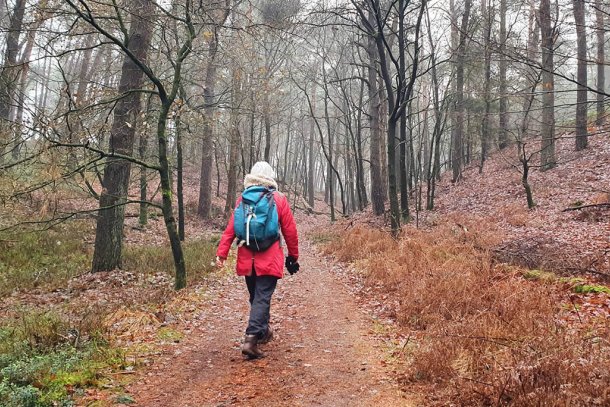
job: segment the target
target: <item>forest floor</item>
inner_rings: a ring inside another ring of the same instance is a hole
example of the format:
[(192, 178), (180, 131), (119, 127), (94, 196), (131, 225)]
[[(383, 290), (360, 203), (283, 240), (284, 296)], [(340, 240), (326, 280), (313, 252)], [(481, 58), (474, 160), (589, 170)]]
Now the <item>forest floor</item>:
[[(404, 227), (404, 238), (396, 241), (378, 230), (388, 226), (366, 211), (331, 225), (326, 216), (311, 216), (295, 211), (301, 239), (301, 272), (281, 280), (273, 300), (272, 323), (278, 338), (264, 347), (267, 357), (256, 361), (244, 361), (239, 349), (248, 314), (247, 292), (243, 281), (235, 276), (231, 265), (211, 272), (218, 229), (224, 226), (219, 214), (223, 199), (215, 198), (214, 222), (204, 222), (196, 217), (198, 175), (186, 178), (187, 236), (185, 247), (190, 268), (189, 287), (176, 294), (172, 289), (170, 255), (161, 218), (153, 215), (147, 227), (138, 229), (135, 206), (126, 221), (126, 270), (95, 274), (87, 273), (93, 240), (93, 224), (89, 219), (58, 229), (44, 239), (30, 234), (30, 251), (8, 238), (0, 242), (8, 255), (28, 262), (15, 261), (14, 269), (36, 271), (14, 282), (16, 289), (0, 301), (0, 352), (7, 332), (22, 331), (35, 357), (45, 345), (51, 352), (73, 340), (70, 333), (102, 331), (111, 351), (119, 349), (121, 357), (103, 361), (102, 368), (86, 369), (79, 381), (61, 377), (45, 366), (40, 367), (43, 377), (65, 380), (61, 390), (83, 406), (133, 405), (142, 406), (371, 406), (448, 405), (479, 405), (507, 401), (547, 398), (548, 406), (565, 399), (576, 405), (603, 405), (608, 399), (610, 355), (607, 338), (610, 327), (610, 289), (607, 285), (610, 268), (610, 145), (604, 135), (591, 138), (591, 149), (574, 153), (569, 139), (558, 142), (559, 167), (547, 172), (533, 170), (530, 180), (538, 207), (528, 211), (519, 175), (509, 151), (493, 153), (481, 175), (474, 164), (465, 169), (465, 180), (453, 185), (446, 176), (438, 186), (436, 210), (417, 213), (417, 220)], [(30, 389), (45, 386), (36, 374), (23, 378), (16, 369), (14, 383), (31, 383)], [(87, 209), (91, 202), (80, 199), (61, 201), (72, 210)], [(472, 340), (501, 337), (502, 343), (472, 345)], [(44, 279), (65, 269), (58, 281)], [(23, 363), (16, 347), (14, 367)], [(319, 214), (328, 209), (319, 201)], [(74, 348), (82, 347), (77, 335)], [(479, 314), (489, 319), (479, 323)], [(561, 361), (578, 361), (565, 366)]]
[(372, 320), (366, 309), (360, 308), (346, 286), (342, 283), (340, 267), (319, 255), (310, 241), (301, 242), (301, 271), (280, 281), (273, 299), (271, 322), (277, 337), (263, 348), (267, 357), (253, 361), (245, 360), (240, 353), (240, 345), (248, 314), (247, 292), (242, 279), (231, 274), (206, 287), (206, 295), (191, 306), (197, 310), (175, 328), (184, 331), (183, 340), (163, 347), (152, 365), (137, 372), (125, 389), (129, 404), (140, 406), (259, 406), (410, 406), (412, 402), (399, 388), (390, 371), (393, 365), (392, 346), (385, 335), (378, 334), (386, 328)]

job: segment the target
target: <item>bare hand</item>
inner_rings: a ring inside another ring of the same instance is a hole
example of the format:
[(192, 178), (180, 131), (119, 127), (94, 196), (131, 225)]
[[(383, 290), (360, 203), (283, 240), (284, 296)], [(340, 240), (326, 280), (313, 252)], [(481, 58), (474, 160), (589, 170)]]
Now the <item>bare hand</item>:
[(216, 266), (217, 268), (221, 268), (224, 267), (224, 266), (226, 259), (220, 258), (221, 257), (216, 257)]

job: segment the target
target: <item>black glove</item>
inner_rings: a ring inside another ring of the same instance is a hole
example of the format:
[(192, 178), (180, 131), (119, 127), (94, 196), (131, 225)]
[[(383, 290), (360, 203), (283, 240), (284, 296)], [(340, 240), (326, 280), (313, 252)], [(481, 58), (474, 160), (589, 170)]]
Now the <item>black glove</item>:
[(298, 262), (291, 256), (287, 256), (285, 261), (285, 265), (288, 272), (292, 275), (298, 271), (300, 267)]

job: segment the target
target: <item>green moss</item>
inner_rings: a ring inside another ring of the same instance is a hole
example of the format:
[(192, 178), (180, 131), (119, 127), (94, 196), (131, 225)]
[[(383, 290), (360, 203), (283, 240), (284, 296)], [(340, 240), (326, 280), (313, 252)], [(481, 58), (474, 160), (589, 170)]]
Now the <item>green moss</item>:
[(523, 277), (526, 279), (533, 280), (548, 281), (546, 282), (554, 281), (557, 279), (556, 275), (554, 273), (541, 270), (534, 269), (532, 270), (528, 270), (523, 273)]
[(607, 287), (602, 285), (592, 285), (582, 284), (578, 284), (573, 287), (573, 291), (576, 293), (586, 294), (597, 293), (603, 293), (610, 294), (610, 288)]
[(572, 286), (585, 283), (586, 280), (582, 279), (584, 278), (574, 277), (563, 277), (558, 280), (562, 283), (572, 285)]

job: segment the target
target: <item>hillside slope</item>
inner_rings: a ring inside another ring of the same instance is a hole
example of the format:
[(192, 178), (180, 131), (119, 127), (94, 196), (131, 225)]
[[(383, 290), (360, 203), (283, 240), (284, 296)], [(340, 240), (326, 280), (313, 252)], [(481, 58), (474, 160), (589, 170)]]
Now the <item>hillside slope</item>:
[[(590, 273), (607, 277), (610, 273), (610, 206), (604, 205), (566, 211), (570, 207), (608, 203), (610, 188), (610, 134), (602, 133), (590, 138), (590, 148), (580, 152), (574, 151), (572, 138), (559, 139), (557, 148), (558, 164), (556, 168), (544, 172), (533, 168), (530, 177), (536, 207), (532, 210), (527, 209), (525, 192), (521, 182), (521, 174), (514, 147), (503, 151), (494, 153), (486, 163), (482, 175), (475, 164), (465, 169), (463, 180), (456, 184), (451, 183), (447, 175), (437, 187), (436, 211), (422, 214), (425, 224), (432, 224), (441, 216), (478, 217), (497, 228), (502, 242), (496, 251), (500, 258), (532, 268), (542, 268), (565, 272)], [(531, 163), (538, 163), (535, 156)]]

